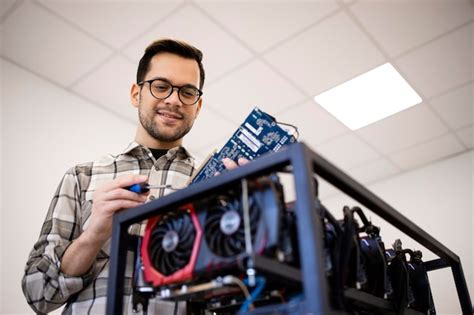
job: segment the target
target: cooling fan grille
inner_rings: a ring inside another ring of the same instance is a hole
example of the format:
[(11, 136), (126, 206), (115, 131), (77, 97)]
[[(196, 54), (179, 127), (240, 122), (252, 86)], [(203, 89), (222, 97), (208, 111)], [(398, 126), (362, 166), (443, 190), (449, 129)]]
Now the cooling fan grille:
[(193, 248), (194, 240), (196, 232), (189, 214), (185, 212), (177, 214), (171, 213), (161, 219), (155, 226), (150, 236), (149, 251), (152, 264), (154, 268), (164, 275), (169, 275), (182, 268), (189, 263)]
[[(244, 224), (243, 211), (240, 199), (236, 198), (231, 198), (224, 196), (219, 196), (210, 207), (206, 215), (204, 231), (205, 235), (205, 239), (210, 250), (215, 254), (222, 257), (229, 257), (237, 255), (245, 251), (245, 229)], [(252, 241), (255, 237), (260, 217), (260, 210), (251, 196), (249, 196), (249, 216), (250, 218)]]
[(147, 281), (152, 282), (155, 286), (164, 284), (184, 281), (191, 277), (196, 261), (202, 232), (192, 203), (177, 209), (169, 212), (165, 215), (154, 217), (148, 221), (142, 245), (142, 254), (145, 278)]

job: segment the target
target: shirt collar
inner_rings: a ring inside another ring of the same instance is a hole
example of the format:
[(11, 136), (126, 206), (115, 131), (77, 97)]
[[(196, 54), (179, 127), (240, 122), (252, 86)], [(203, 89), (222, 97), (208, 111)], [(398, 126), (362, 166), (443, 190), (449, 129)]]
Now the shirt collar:
[[(129, 155), (139, 159), (147, 159), (153, 156), (150, 150), (146, 147), (134, 141), (133, 141), (122, 151), (121, 155)], [(173, 159), (176, 157), (182, 160), (189, 159), (194, 161), (194, 156), (185, 148), (182, 146), (179, 146), (169, 149), (165, 156), (169, 159)]]

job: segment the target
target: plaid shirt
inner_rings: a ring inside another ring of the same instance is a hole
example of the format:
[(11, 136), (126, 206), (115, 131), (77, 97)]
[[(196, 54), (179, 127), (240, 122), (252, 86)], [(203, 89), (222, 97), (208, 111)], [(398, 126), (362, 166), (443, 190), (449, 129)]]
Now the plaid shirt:
[[(29, 305), (38, 313), (47, 313), (67, 303), (62, 314), (104, 314), (106, 302), (110, 246), (110, 240), (105, 243), (90, 270), (81, 277), (68, 276), (60, 271), (61, 260), (67, 248), (88, 227), (92, 204), (92, 194), (99, 186), (120, 176), (131, 174), (147, 174), (151, 185), (169, 184), (177, 188), (184, 187), (194, 170), (194, 160), (182, 146), (171, 149), (157, 161), (146, 147), (132, 142), (124, 152), (116, 156), (109, 155), (91, 163), (81, 164), (68, 170), (64, 176), (53, 198), (38, 240), (29, 256), (22, 281), (23, 291)], [(124, 293), (124, 312), (131, 313), (131, 280), (133, 264), (133, 254), (130, 250), (127, 257), (127, 264)], [(151, 300), (148, 311), (152, 314), (173, 314), (174, 303)], [(166, 189), (155, 189), (150, 191), (149, 200), (157, 198), (173, 191)], [(140, 225), (133, 225), (130, 233), (137, 234), (142, 232)], [(185, 310), (180, 303), (179, 312), (182, 315)]]

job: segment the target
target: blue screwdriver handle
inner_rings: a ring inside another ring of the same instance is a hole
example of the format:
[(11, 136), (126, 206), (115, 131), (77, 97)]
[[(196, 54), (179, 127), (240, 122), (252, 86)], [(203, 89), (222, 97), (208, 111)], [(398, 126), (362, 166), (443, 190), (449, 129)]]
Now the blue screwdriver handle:
[(139, 194), (149, 192), (148, 183), (144, 182), (143, 183), (135, 184), (131, 186), (124, 188), (128, 190)]

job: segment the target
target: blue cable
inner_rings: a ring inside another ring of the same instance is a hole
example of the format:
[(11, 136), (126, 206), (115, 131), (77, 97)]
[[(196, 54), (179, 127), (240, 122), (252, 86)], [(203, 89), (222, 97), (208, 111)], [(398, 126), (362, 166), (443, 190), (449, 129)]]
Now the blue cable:
[(288, 303), (289, 304), (297, 304), (303, 301), (304, 299), (304, 295), (301, 293), (295, 295), (290, 297)]
[[(257, 277), (255, 278), (256, 284), (255, 288), (250, 295), (250, 299), (248, 299), (244, 302), (239, 311), (239, 313), (246, 312), (249, 310), (250, 304), (252, 304), (261, 293), (262, 292), (264, 288), (266, 283), (265, 278), (261, 277)], [(247, 278), (243, 280), (244, 284), (248, 286), (249, 285), (248, 280), (248, 278)]]

